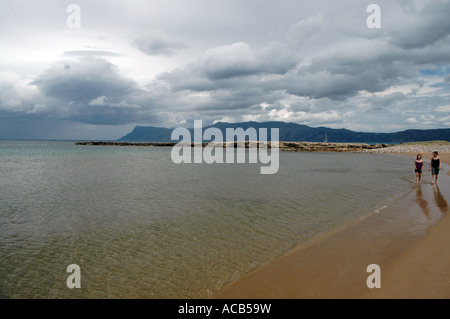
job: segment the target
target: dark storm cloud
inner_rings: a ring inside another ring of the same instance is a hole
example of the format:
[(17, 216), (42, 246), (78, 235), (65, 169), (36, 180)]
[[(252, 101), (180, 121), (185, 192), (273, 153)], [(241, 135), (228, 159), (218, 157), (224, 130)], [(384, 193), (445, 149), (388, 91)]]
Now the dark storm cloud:
[(292, 54), (283, 54), (283, 47), (275, 47), (270, 46), (256, 51), (251, 49), (247, 43), (240, 42), (224, 46), (213, 48), (205, 52), (195, 67), (205, 76), (211, 80), (219, 80), (259, 74), (284, 74), (291, 68), (295, 66), (296, 62)]
[(114, 65), (102, 58), (84, 57), (76, 60), (57, 62), (31, 83), (37, 86), (45, 96), (55, 98), (67, 102), (71, 101), (77, 103), (82, 103), (86, 104), (97, 97), (104, 96), (115, 101), (119, 100), (123, 97), (135, 92), (139, 90), (135, 82), (120, 75)]
[(265, 92), (258, 92), (259, 97), (262, 94), (284, 89), (287, 93), (318, 99), (327, 98), (334, 100), (342, 100), (356, 95), (363, 90), (369, 92), (383, 91), (394, 83), (401, 77), (410, 77), (416, 74), (411, 68), (411, 62), (401, 60), (405, 56), (393, 54), (388, 46), (375, 55), (372, 48), (365, 51), (346, 51), (330, 54), (313, 59), (310, 65), (296, 68), (296, 64), (302, 62), (293, 54), (284, 61), (280, 61), (276, 54), (266, 54), (263, 59), (258, 59), (256, 54), (248, 54), (244, 44), (232, 45), (241, 47), (240, 54), (229, 54), (228, 50), (215, 50), (214, 59), (207, 55), (197, 63), (161, 75), (159, 79), (167, 82), (174, 91), (191, 90), (189, 91), (240, 90), (244, 87), (260, 87)]
[(299, 69), (291, 73), (287, 81), (281, 85), (286, 87), (289, 93), (301, 96), (306, 95), (314, 99), (328, 98), (334, 100), (344, 100), (350, 97), (355, 96), (361, 91), (371, 92), (369, 93), (381, 92), (393, 85), (399, 83), (400, 79), (405, 78), (411, 78), (416, 76), (418, 69), (413, 60), (409, 58), (407, 54), (389, 46), (381, 45), (378, 47), (371, 47), (364, 50), (343, 50), (313, 59), (310, 65)]
[(157, 122), (158, 118), (156, 115), (137, 109), (126, 107), (116, 107), (106, 104), (104, 105), (80, 105), (76, 106), (76, 111), (70, 114), (67, 118), (73, 121), (84, 123), (100, 125), (117, 125), (137, 122), (144, 117), (147, 122)]
[(43, 115), (85, 123), (103, 125), (111, 125), (124, 124), (143, 120), (152, 122), (159, 117), (152, 113), (153, 100), (136, 82), (121, 75), (117, 70), (116, 66), (102, 58), (75, 54), (76, 58), (55, 63), (29, 84), (38, 88), (45, 108), (35, 108), (35, 113)]
[[(287, 53), (285, 48), (281, 46), (277, 47), (272, 45), (258, 51), (252, 50), (248, 44), (240, 42), (238, 43), (212, 48), (208, 50), (195, 62), (169, 72), (164, 73), (158, 76), (157, 80), (162, 81), (168, 84), (172, 91), (176, 92), (183, 91), (190, 91), (199, 92), (206, 91), (227, 90), (236, 97), (241, 95), (239, 92), (246, 89), (250, 90), (257, 87), (263, 88), (261, 81), (263, 77), (271, 74), (278, 75), (283, 75), (297, 64), (295, 54)], [(222, 108), (235, 108), (237, 104), (242, 105), (252, 105), (248, 96), (243, 97), (240, 103), (236, 103), (228, 104), (223, 100), (221, 95), (218, 100), (213, 101), (211, 107), (215, 108), (216, 103), (222, 103)], [(257, 92), (260, 97), (262, 92)]]

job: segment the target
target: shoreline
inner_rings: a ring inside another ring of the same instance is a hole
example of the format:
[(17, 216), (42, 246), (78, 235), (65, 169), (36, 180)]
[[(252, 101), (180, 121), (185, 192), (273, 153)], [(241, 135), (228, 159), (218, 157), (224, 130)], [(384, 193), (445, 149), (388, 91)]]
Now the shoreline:
[[(444, 169), (438, 179), (439, 186), (431, 186), (428, 168), (430, 155), (427, 148), (420, 146), (424, 151), (425, 169), (420, 187), (415, 186), (404, 196), (395, 200), (384, 209), (348, 226), (319, 236), (308, 244), (300, 246), (241, 277), (223, 287), (214, 298), (224, 299), (303, 299), (342, 298), (346, 299), (399, 298), (450, 298), (450, 253), (445, 244), (450, 240), (450, 218), (447, 213), (450, 199), (450, 179), (448, 170)], [(369, 274), (366, 267), (371, 264), (378, 264), (381, 270), (381, 288), (368, 289), (366, 283)], [(409, 144), (401, 147), (397, 145), (395, 151), (387, 149), (374, 150), (374, 153), (386, 153), (411, 157), (413, 166), (414, 157), (419, 151)], [(450, 153), (446, 148), (431, 146), (430, 150), (437, 148), (444, 163), (450, 166)]]

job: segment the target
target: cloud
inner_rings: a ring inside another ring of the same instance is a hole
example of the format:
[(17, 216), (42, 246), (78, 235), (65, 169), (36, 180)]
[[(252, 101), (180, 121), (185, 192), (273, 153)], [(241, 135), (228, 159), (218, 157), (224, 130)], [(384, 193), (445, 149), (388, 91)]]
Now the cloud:
[(65, 51), (62, 56), (69, 57), (115, 57), (122, 56), (122, 54), (104, 50), (74, 50), (70, 51)]
[[(32, 113), (41, 116), (90, 124), (105, 125), (119, 125), (142, 121), (152, 122), (158, 120), (158, 115), (152, 113), (152, 100), (145, 91), (136, 82), (121, 75), (116, 66), (102, 58), (82, 55), (71, 59), (59, 61), (54, 63), (40, 75), (28, 83), (20, 83), (17, 77), (9, 75), (10, 87), (22, 85), (21, 90), (7, 90), (7, 85), (2, 85), (1, 107), (5, 108), (9, 106), (9, 111)], [(27, 90), (34, 93), (33, 104), (24, 94)]]
[(450, 105), (443, 105), (445, 106), (440, 106), (436, 108), (436, 111), (439, 112), (450, 113)]
[(197, 65), (196, 65), (207, 78), (211, 80), (217, 80), (230, 78), (249, 75), (261, 72), (261, 67), (247, 43), (240, 42), (218, 47), (212, 48), (206, 51)]
[(404, 49), (413, 49), (426, 47), (434, 44), (440, 41), (445, 41), (449, 39), (450, 31), (450, 20), (447, 15), (450, 11), (450, 1), (445, 1), (433, 0), (426, 3), (420, 11), (410, 11), (406, 17), (393, 26), (392, 31), (390, 33), (391, 39), (391, 43)]
[(31, 84), (37, 86), (46, 96), (60, 99), (67, 102), (71, 101), (77, 103), (89, 103), (91, 100), (100, 96), (105, 96), (111, 99), (116, 99), (134, 92), (138, 89), (135, 82), (120, 75), (115, 66), (109, 62), (101, 58), (95, 58), (90, 57), (81, 57), (75, 60), (60, 61), (55, 63), (48, 69), (34, 80)]
[(231, 44), (212, 48), (206, 51), (202, 56), (199, 62), (195, 65), (209, 80), (218, 80), (260, 74), (283, 74), (296, 65), (295, 57), (290, 54), (283, 54), (283, 47), (270, 45), (258, 51), (252, 50), (248, 44), (243, 42), (239, 42)]
[(92, 100), (87, 104), (89, 105), (104, 106), (106, 105), (106, 101), (107, 99), (104, 95), (99, 97), (98, 97)]
[(326, 25), (323, 14), (319, 14), (314, 16), (308, 17), (297, 22), (290, 27), (287, 36), (288, 39), (293, 42), (304, 45), (306, 41), (307, 41), (314, 37), (315, 35), (320, 34), (327, 25)]
[(147, 35), (141, 36), (137, 38), (133, 41), (133, 45), (137, 47), (141, 51), (149, 55), (154, 56), (171, 56), (175, 55), (180, 51), (187, 48), (186, 44), (169, 36), (160, 30), (156, 30)]
[(8, 72), (0, 72), (0, 110), (3, 111), (17, 113), (32, 113), (40, 101), (41, 101), (39, 92), (35, 87), (31, 86), (29, 80), (20, 76), (16, 73), (7, 71)]
[(415, 124), (419, 122), (418, 121), (416, 118), (412, 117), (409, 118), (405, 120), (405, 121), (409, 123)]
[[(334, 42), (347, 38), (338, 32), (348, 33), (349, 26), (336, 28), (339, 19), (321, 13), (314, 16), (303, 19), (292, 25), (285, 36), (274, 41), (259, 49), (253, 49), (246, 42), (238, 42), (228, 45), (214, 47), (205, 51), (198, 61), (161, 75), (157, 78), (164, 81), (175, 91), (193, 91), (240, 90), (245, 86), (262, 88), (265, 93), (282, 90), (289, 94), (317, 99), (330, 99), (336, 101), (344, 101), (365, 92), (372, 93), (383, 92), (396, 85), (401, 85), (407, 80), (419, 83), (418, 72), (429, 64), (449, 63), (448, 45), (434, 46), (437, 40), (428, 42), (414, 50), (406, 49), (401, 36), (411, 33), (404, 28), (399, 31), (388, 31), (388, 36), (382, 37), (378, 34), (373, 40), (369, 35), (364, 40), (372, 40), (364, 45), (358, 41), (354, 41), (344, 46), (337, 44), (333, 50), (325, 50), (305, 57), (300, 52), (309, 42), (314, 43), (319, 39), (335, 38), (330, 41)], [(414, 25), (416, 17), (424, 19), (428, 29), (438, 28), (432, 20), (433, 13), (443, 9), (448, 5), (446, 3), (430, 3), (407, 20), (407, 25)]]
[(407, 97), (404, 93), (400, 92), (394, 92), (392, 93), (386, 94), (382, 96), (373, 96), (373, 99), (371, 99), (370, 105), (372, 105), (372, 109), (375, 110), (382, 110), (386, 108), (392, 107), (396, 105), (400, 102), (404, 101)]
[(297, 63), (295, 56), (282, 51), (286, 48), (278, 47), (270, 45), (260, 50), (252, 50), (248, 44), (243, 42), (238, 42), (232, 44), (211, 48), (207, 50), (201, 55), (197, 61), (176, 69), (170, 72), (160, 74), (156, 79), (169, 85), (172, 91), (199, 91), (231, 90), (235, 89), (239, 90), (245, 86), (249, 88), (261, 87), (261, 83), (257, 83), (263, 77), (274, 74), (281, 75), (285, 73)]

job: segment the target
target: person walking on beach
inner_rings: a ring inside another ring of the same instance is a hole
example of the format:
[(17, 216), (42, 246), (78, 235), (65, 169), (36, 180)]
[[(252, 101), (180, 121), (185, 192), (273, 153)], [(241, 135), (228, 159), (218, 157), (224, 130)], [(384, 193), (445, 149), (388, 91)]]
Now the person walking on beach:
[(416, 156), (415, 165), (414, 163), (415, 168), (416, 178), (416, 183), (419, 184), (420, 184), (422, 171), (423, 169), (424, 161), (422, 160), (422, 156), (423, 155), (419, 154)]
[(439, 171), (441, 168), (441, 160), (439, 156), (437, 151), (434, 151), (432, 154), (432, 158), (430, 163), (430, 167), (429, 170), (431, 170), (432, 177), (432, 181), (431, 184), (433, 185), (435, 182), (437, 185), (437, 182)]

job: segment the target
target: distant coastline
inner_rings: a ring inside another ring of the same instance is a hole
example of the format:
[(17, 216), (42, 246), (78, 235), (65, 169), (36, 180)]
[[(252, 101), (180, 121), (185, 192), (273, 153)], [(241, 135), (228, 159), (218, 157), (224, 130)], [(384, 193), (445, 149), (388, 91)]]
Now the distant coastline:
[[(373, 144), (378, 143), (391, 144), (395, 144), (419, 141), (424, 141), (441, 140), (450, 141), (450, 128), (443, 128), (422, 130), (418, 129), (410, 129), (402, 131), (389, 133), (365, 132), (359, 132), (346, 129), (335, 129), (327, 127), (312, 127), (300, 124), (276, 121), (266, 122), (251, 122), (232, 123), (218, 122), (212, 125), (201, 127), (205, 131), (211, 128), (221, 130), (222, 136), (226, 136), (226, 130), (229, 129), (257, 130), (264, 129), (268, 130), (266, 139), (271, 140), (271, 129), (278, 129), (279, 133), (278, 141), (297, 142), (302, 141), (306, 142), (335, 143), (360, 143)], [(131, 132), (116, 141), (123, 142), (174, 142), (171, 138), (173, 128), (146, 126), (136, 126)], [(194, 128), (187, 128), (192, 135)]]

